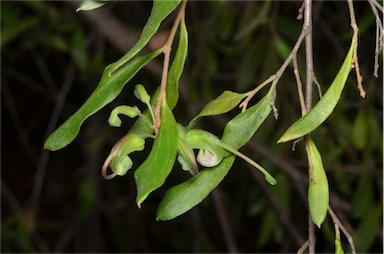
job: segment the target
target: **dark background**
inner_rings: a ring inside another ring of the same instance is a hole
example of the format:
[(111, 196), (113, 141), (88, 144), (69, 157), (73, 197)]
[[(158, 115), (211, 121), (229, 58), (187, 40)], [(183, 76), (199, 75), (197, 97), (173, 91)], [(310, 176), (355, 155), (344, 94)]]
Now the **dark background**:
[[(198, 206), (182, 216), (167, 222), (156, 222), (156, 209), (166, 189), (189, 178), (177, 164), (163, 187), (153, 193), (139, 210), (135, 203), (134, 169), (144, 160), (150, 146), (142, 153), (136, 153), (133, 158), (135, 165), (125, 176), (106, 181), (100, 176), (101, 167), (114, 143), (128, 131), (134, 120), (124, 119), (123, 128), (111, 128), (107, 122), (110, 111), (119, 104), (144, 106), (133, 97), (133, 86), (141, 82), (152, 94), (160, 82), (162, 56), (138, 73), (114, 101), (85, 122), (78, 137), (68, 146), (56, 152), (42, 150), (46, 137), (79, 108), (96, 86), (105, 66), (121, 57), (137, 40), (150, 12), (151, 1), (113, 2), (96, 11), (75, 13), (79, 2), (1, 1), (1, 242), (1, 252), (296, 252), (307, 238), (307, 164), (304, 146), (301, 142), (293, 153), (291, 144), (276, 145), (278, 138), (301, 115), (292, 67), (287, 69), (278, 86), (277, 106), (279, 110), (279, 120), (269, 116), (251, 141), (240, 150), (269, 170), (278, 180), (278, 186), (270, 187), (259, 173), (240, 160), (236, 161), (229, 174), (214, 192)], [(181, 98), (175, 110), (177, 121), (186, 125), (207, 102), (227, 90), (244, 92), (252, 89), (277, 71), (286, 57), (277, 45), (282, 43), (292, 48), (301, 30), (302, 21), (296, 19), (301, 2), (225, 1), (192, 1), (187, 4), (186, 19), (189, 35), (189, 53), (180, 88)], [(367, 96), (364, 100), (358, 96), (355, 72), (351, 72), (341, 99), (331, 117), (312, 134), (322, 156), (330, 186), (332, 207), (345, 227), (354, 237), (358, 252), (382, 252), (383, 163), (382, 134), (382, 60), (378, 80), (373, 75), (376, 21), (367, 1), (355, 2), (359, 29), (359, 58)], [(324, 93), (335, 76), (349, 47), (352, 35), (347, 1), (314, 1), (314, 61), (316, 75)], [(334, 230), (332, 221), (328, 215), (322, 227), (316, 230), (318, 252), (334, 252)], [(240, 112), (236, 109), (222, 117), (205, 118), (198, 126), (220, 136), (227, 120)], [(166, 37), (175, 17), (174, 12), (163, 22), (159, 34), (145, 50), (149, 52), (158, 47)], [(304, 51), (302, 45), (298, 60), (304, 82)], [(347, 239), (342, 235), (344, 250), (349, 250)], [(253, 101), (260, 99), (264, 90)]]

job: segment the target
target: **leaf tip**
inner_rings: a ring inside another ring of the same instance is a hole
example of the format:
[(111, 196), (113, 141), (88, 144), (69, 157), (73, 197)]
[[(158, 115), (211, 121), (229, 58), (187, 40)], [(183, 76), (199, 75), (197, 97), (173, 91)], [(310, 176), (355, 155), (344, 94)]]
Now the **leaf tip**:
[(277, 180), (272, 176), (271, 175), (267, 175), (266, 177), (265, 175), (265, 179), (271, 186), (272, 184), (272, 186), (277, 184)]

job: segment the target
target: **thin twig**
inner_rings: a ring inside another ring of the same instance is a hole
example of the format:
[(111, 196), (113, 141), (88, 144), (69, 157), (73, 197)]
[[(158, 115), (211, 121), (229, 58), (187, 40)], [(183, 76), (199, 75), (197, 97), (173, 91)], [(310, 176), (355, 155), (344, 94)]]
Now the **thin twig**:
[[(74, 81), (75, 73), (73, 66), (71, 66), (68, 71), (68, 73), (62, 87), (57, 96), (56, 104), (53, 110), (49, 121), (47, 127), (44, 137), (44, 141), (49, 133), (53, 131), (59, 119), (61, 111), (62, 111), (66, 97)], [(31, 197), (32, 206), (33, 210), (37, 213), (38, 208), (39, 204), (39, 200), (43, 184), (45, 173), (46, 168), (49, 158), (50, 154), (47, 150), (43, 149), (41, 153), (38, 165), (34, 183), (34, 187), (30, 199)]]
[(247, 106), (249, 102), (255, 94), (259, 91), (264, 87), (275, 79), (275, 76), (273, 75), (266, 80), (255, 88), (254, 90), (250, 91), (247, 97), (239, 106), (241, 109), (242, 107), (242, 111), (246, 110)]
[(161, 106), (165, 98), (166, 94), (166, 84), (169, 66), (171, 50), (171, 48), (177, 29), (182, 19), (184, 18), (185, 14), (185, 9), (187, 1), (183, 0), (181, 6), (174, 23), (167, 41), (163, 47), (164, 59), (163, 65), (163, 69), (161, 81), (160, 93), (155, 110), (155, 116), (154, 129), (155, 133), (157, 133), (161, 122), (160, 113)]
[(309, 252), (310, 254), (314, 254), (315, 252), (316, 241), (315, 228), (314, 224), (311, 217), (310, 213), (308, 213), (308, 234), (309, 248)]
[(375, 7), (381, 11), (383, 14), (384, 12), (384, 7), (379, 3), (375, 0), (368, 0), (371, 4), (371, 1), (374, 6), (375, 4)]
[(360, 92), (360, 97), (364, 98), (366, 93), (365, 92), (362, 83), (363, 79), (360, 71), (360, 67), (359, 65), (357, 52), (358, 46), (358, 29), (359, 31), (356, 21), (355, 14), (353, 4), (353, 0), (347, 0), (349, 9), (351, 22), (351, 26), (353, 29), (354, 33), (353, 37), (355, 42), (354, 53), (353, 61), (357, 78), (358, 88)]
[(306, 110), (308, 111), (311, 109), (312, 105), (312, 95), (314, 75), (313, 58), (313, 52), (312, 29), (312, 0), (305, 0), (304, 3), (305, 3), (304, 16), (304, 26), (306, 31), (307, 29), (307, 33), (305, 37), (305, 49), (306, 69)]
[(356, 254), (356, 252), (352, 236), (350, 235), (338, 218), (330, 206), (328, 208), (328, 212), (330, 215), (336, 227), (336, 224), (342, 231), (346, 237), (351, 247), (352, 254)]
[(322, 99), (323, 94), (322, 96), (321, 86), (316, 77), (317, 76), (314, 76), (314, 80), (313, 80), (316, 85), (318, 90), (319, 98)]
[(293, 59), (294, 73), (296, 81), (298, 91), (299, 99), (301, 107), (302, 115), (304, 115), (308, 112), (307, 111), (305, 104), (302, 87), (303, 86), (301, 81), (300, 76), (297, 60), (297, 57), (294, 57)]
[(303, 245), (298, 249), (297, 254), (303, 254), (306, 249), (307, 249), (309, 245), (309, 241), (307, 241), (309, 240), (305, 241)]
[(376, 34), (375, 51), (374, 70), (374, 75), (377, 79), (378, 78), (378, 74), (379, 64), (378, 60), (379, 58), (380, 52), (383, 47), (383, 27), (382, 22), (379, 16), (378, 12), (376, 8), (375, 3), (377, 4), (377, 2), (373, 0), (368, 0), (369, 3), (374, 14), (376, 21)]
[(219, 188), (215, 188), (212, 193), (215, 206), (217, 211), (218, 217), (225, 241), (225, 243), (227, 247), (229, 253), (239, 253), (239, 252), (233, 232), (230, 226), (224, 203), (222, 196), (221, 190)]
[[(307, 32), (305, 39), (305, 48), (306, 70), (306, 87), (305, 102), (306, 108), (301, 110), (305, 112), (309, 111), (312, 107), (313, 81), (314, 79), (313, 54), (312, 28), (312, 0), (304, 0), (304, 27)], [(308, 213), (308, 233), (309, 249), (309, 253), (311, 254), (315, 253), (315, 247), (316, 241), (315, 228), (310, 213)], [(306, 148), (309, 165), (309, 171), (308, 173), (309, 181), (313, 180), (312, 168), (312, 164), (309, 153), (307, 139), (306, 142)]]

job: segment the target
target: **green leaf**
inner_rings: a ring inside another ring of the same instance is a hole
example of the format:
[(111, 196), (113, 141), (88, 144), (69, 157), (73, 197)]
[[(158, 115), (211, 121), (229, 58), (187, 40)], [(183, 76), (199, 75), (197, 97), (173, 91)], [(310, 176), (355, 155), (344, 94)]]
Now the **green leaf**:
[(44, 148), (53, 151), (61, 149), (73, 141), (78, 134), (82, 124), (87, 118), (95, 113), (112, 101), (118, 96), (127, 82), (145, 65), (161, 53), (161, 51), (159, 50), (144, 56), (135, 58), (129, 63), (125, 65), (117, 72), (111, 76), (108, 75), (112, 67), (111, 65), (106, 66), (101, 79), (97, 87), (91, 95), (83, 105), (65, 122), (53, 133), (49, 136), (44, 145)]
[(329, 204), (329, 190), (327, 178), (323, 165), (322, 161), (321, 156), (313, 141), (309, 137), (308, 142), (308, 152), (312, 167), (312, 177), (309, 182), (308, 197), (310, 213), (313, 221), (320, 229), (322, 223), (325, 219), (327, 212)]
[(352, 206), (352, 216), (355, 218), (362, 218), (367, 215), (366, 214), (367, 210), (369, 210), (374, 206), (375, 186), (372, 184), (375, 180), (367, 174), (368, 175), (364, 175), (360, 176), (357, 185), (354, 189), (354, 195), (352, 201), (351, 200)]
[(220, 164), (213, 168), (207, 169), (200, 172), (194, 177), (189, 180), (171, 188), (166, 192), (158, 208), (156, 220), (170, 220), (186, 212), (204, 200), (209, 194), (224, 178), (226, 176), (234, 161), (235, 157), (232, 155), (225, 158)]
[(197, 116), (191, 121), (190, 125), (194, 125), (192, 124), (198, 119), (205, 116), (210, 116), (223, 114), (228, 112), (234, 108), (235, 106), (239, 104), (241, 100), (245, 98), (248, 94), (246, 93), (241, 94), (229, 91), (224, 91), (220, 96), (213, 100), (209, 102)]
[(142, 33), (138, 41), (133, 48), (132, 48), (119, 60), (112, 65), (108, 75), (110, 75), (120, 68), (133, 57), (142, 49), (143, 49), (152, 37), (157, 31), (161, 23), (179, 4), (181, 0), (154, 0), (152, 10), (150, 16), (147, 21), (147, 22), (142, 31)]
[(176, 106), (179, 96), (178, 88), (179, 82), (184, 66), (187, 55), (188, 47), (188, 35), (186, 26), (184, 18), (182, 19), (180, 25), (180, 36), (178, 48), (175, 57), (168, 74), (167, 79), (166, 94), (170, 109), (172, 109)]
[(87, 11), (95, 9), (100, 7), (108, 3), (109, 0), (83, 0), (83, 1), (80, 6), (76, 9), (77, 13), (79, 11)]
[(361, 111), (360, 111), (357, 116), (353, 124), (352, 129), (352, 140), (355, 147), (359, 150), (364, 150), (366, 147), (368, 143), (369, 133), (369, 123), (367, 120), (367, 116), (365, 112)]
[(343, 251), (342, 245), (340, 239), (335, 239), (335, 254), (344, 254), (344, 249)]
[[(353, 235), (356, 251), (358, 253), (368, 253), (370, 249), (374, 243), (375, 239), (379, 235), (380, 225), (382, 225), (382, 208), (379, 206), (377, 206), (367, 211), (363, 219), (360, 223), (355, 232), (354, 237)], [(378, 240), (382, 242), (382, 239)]]
[(278, 141), (278, 143), (282, 143), (299, 138), (309, 133), (315, 129), (323, 123), (333, 111), (336, 105), (339, 100), (350, 71), (352, 63), (354, 47), (356, 47), (353, 40), (348, 53), (337, 75), (328, 90), (324, 95), (320, 101), (305, 115), (293, 124), (282, 136)]
[(15, 23), (11, 25), (13, 26), (5, 26), (5, 27), (1, 29), (0, 43), (0, 47), (2, 47), (13, 40), (20, 36), (26, 31), (30, 29), (38, 24), (38, 19), (34, 17), (30, 18), (20, 19)]
[(136, 171), (134, 175), (138, 193), (136, 200), (138, 206), (140, 207), (142, 202), (147, 198), (150, 193), (163, 185), (173, 166), (176, 158), (178, 135), (176, 122), (172, 113), (165, 101), (162, 105), (162, 116), (160, 128), (150, 153), (146, 160), (143, 163)]
[(249, 108), (245, 111), (238, 115), (232, 120), (228, 123), (224, 131), (222, 139), (223, 143), (227, 144), (231, 146), (235, 149), (238, 149), (247, 143), (251, 138), (259, 127), (271, 112), (271, 107), (270, 103), (274, 100), (275, 94), (273, 90), (275, 86), (272, 86), (266, 96), (259, 102), (255, 105)]
[[(220, 164), (212, 168), (205, 169), (201, 171), (195, 176), (187, 181), (184, 182), (169, 189), (165, 194), (158, 208), (157, 216), (157, 220), (170, 220), (188, 211), (203, 201), (216, 186), (222, 181), (229, 171), (234, 162), (235, 156), (231, 155), (222, 160)], [(226, 144), (233, 147), (234, 149), (238, 149), (247, 142), (254, 134), (263, 121), (264, 121), (271, 111), (270, 103), (274, 93), (272, 87), (267, 95), (257, 104), (246, 110), (238, 115), (229, 122), (226, 127), (221, 141)], [(246, 128), (250, 128), (247, 130), (243, 130)], [(233, 128), (238, 128), (237, 130)]]

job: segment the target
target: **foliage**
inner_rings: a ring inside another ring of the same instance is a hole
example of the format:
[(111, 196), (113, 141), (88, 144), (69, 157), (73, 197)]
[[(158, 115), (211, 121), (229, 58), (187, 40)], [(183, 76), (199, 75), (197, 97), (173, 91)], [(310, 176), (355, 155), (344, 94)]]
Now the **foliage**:
[[(334, 239), (330, 217), (325, 217), (328, 204), (328, 183), (331, 205), (334, 195), (341, 196), (345, 208), (336, 207), (353, 225), (356, 230), (354, 237), (357, 251), (374, 251), (380, 248), (380, 240), (376, 233), (380, 230), (381, 212), (379, 169), (382, 162), (381, 125), (376, 113), (382, 101), (368, 74), (364, 79), (367, 92), (366, 102), (356, 99), (352, 75), (347, 80), (353, 56), (353, 42), (348, 53), (344, 50), (337, 60), (333, 55), (316, 53), (315, 67), (320, 84), (331, 83), (330, 77), (334, 77), (345, 55), (346, 59), (328, 90), (313, 109), (281, 135), (289, 122), (298, 117), (297, 92), (286, 85), (294, 82), (287, 72), (278, 83), (273, 83), (266, 95), (255, 94), (248, 109), (243, 100), (251, 99), (255, 85), (274, 73), (288, 55), (300, 29), (299, 22), (294, 20), (289, 9), (277, 11), (275, 2), (240, 3), (244, 12), (239, 13), (232, 2), (190, 3), (187, 14), (198, 6), (204, 19), (214, 13), (203, 25), (188, 16), (180, 21), (178, 46), (172, 52), (171, 64), (166, 80), (166, 95), (161, 104), (161, 123), (158, 130), (153, 128), (156, 118), (155, 112), (161, 96), (161, 86), (155, 91), (157, 79), (144, 74), (147, 64), (155, 62), (164, 51), (164, 47), (149, 53), (142, 51), (154, 37), (165, 17), (171, 21), (180, 2), (155, 1), (152, 11), (139, 40), (125, 56), (106, 67), (97, 88), (75, 114), (68, 117), (76, 108), (67, 105), (65, 116), (68, 120), (47, 139), (44, 147), (53, 150), (61, 149), (73, 141), (72, 145), (53, 156), (62, 157), (81, 146), (82, 155), (100, 149), (99, 156), (105, 157), (104, 145), (118, 139), (103, 167), (104, 176), (127, 176), (107, 183), (82, 181), (93, 177), (84, 176), (85, 166), (79, 167), (82, 176), (67, 166), (67, 172), (76, 182), (69, 181), (80, 201), (76, 204), (83, 220), (88, 220), (95, 211), (95, 204), (104, 203), (108, 212), (107, 225), (103, 225), (110, 233), (103, 234), (103, 248), (114, 251), (126, 251), (127, 243), (134, 247), (130, 251), (189, 251), (193, 249), (191, 238), (202, 244), (195, 251), (223, 251), (225, 242), (211, 218), (216, 218), (209, 195), (216, 187), (223, 191), (225, 208), (239, 247), (244, 251), (296, 251), (299, 243), (286, 242), (287, 229), (281, 216), (286, 216), (304, 233), (306, 213), (305, 202), (295, 198), (305, 184), (302, 178), (294, 178), (290, 172), (279, 170), (271, 156), (253, 150), (252, 145), (262, 144), (271, 149), (274, 156), (297, 168), (306, 168), (301, 152), (291, 153), (289, 145), (275, 144), (295, 139), (316, 129), (312, 136), (317, 146), (310, 140), (308, 153), (312, 159), (312, 177), (309, 182), (309, 205), (313, 220), (322, 229), (317, 231), (318, 241), (328, 243), (318, 245), (319, 251), (348, 251), (345, 239)], [(46, 49), (49, 43), (63, 56), (69, 57), (67, 63), (75, 63), (79, 82), (90, 87), (68, 97), (77, 105), (82, 103), (104, 67), (117, 55), (98, 52), (95, 58), (88, 54), (90, 32), (70, 20), (77, 16), (72, 10), (64, 10), (58, 17), (67, 16), (67, 22), (55, 33), (49, 35), (56, 38), (42, 43), (32, 34), (43, 22), (44, 5), (56, 10), (55, 3), (41, 3), (29, 8), (27, 3), (22, 8), (36, 10), (35, 16), (20, 19), (20, 28), (12, 30), (18, 14), (13, 12), (12, 4), (2, 4), (2, 24), (6, 24), (1, 35), (14, 31), (1, 42), (6, 61), (14, 54), (17, 42), (33, 52), (33, 44)], [(34, 251), (32, 232), (41, 232), (41, 228), (33, 229), (34, 213), (27, 210), (18, 217), (7, 217), (1, 235), (6, 239), (17, 239), (12, 228), (17, 220), (20, 249)], [(263, 186), (266, 182), (256, 184), (242, 168), (249, 167), (239, 160), (235, 162), (235, 156), (241, 157), (265, 174), (267, 182), (275, 183), (265, 168), (277, 178), (277, 185), (270, 188)], [(333, 16), (325, 11), (327, 24), (344, 33), (343, 44), (347, 45), (351, 38), (348, 28), (348, 13), (344, 5), (345, 14)], [(145, 111), (139, 106), (123, 105), (136, 99), (147, 105)], [(268, 117), (275, 103), (279, 111), (279, 120)], [(135, 182), (137, 190), (136, 202), (142, 210), (137, 212), (132, 205)], [(165, 223), (149, 224), (157, 209), (157, 220), (175, 220)], [(277, 209), (267, 199), (272, 192), (281, 208)], [(362, 11), (360, 15), (373, 27), (373, 19), (369, 19), (371, 13)], [(97, 127), (100, 135), (85, 135), (91, 127)], [(133, 235), (151, 235), (152, 240), (137, 240)], [(107, 111), (111, 112), (109, 122), (111, 126), (120, 127), (106, 130)], [(230, 81), (223, 80), (219, 82), (214, 78), (228, 77), (218, 71), (229, 72)], [(119, 16), (121, 3), (109, 3)], [(198, 234), (180, 233), (186, 229), (188, 224)], [(361, 40), (359, 51), (372, 53)], [(218, 162), (210, 161), (211, 156), (219, 154)], [(322, 46), (315, 37), (314, 45), (320, 50)], [(97, 157), (88, 157), (96, 163), (103, 164)], [(242, 113), (234, 108), (242, 102)], [(127, 121), (118, 115), (136, 118)], [(108, 165), (114, 173), (106, 175)], [(135, 83), (147, 84), (133, 89)], [(189, 108), (194, 108), (194, 114), (187, 113)], [(209, 101), (205, 107), (197, 103)], [(200, 149), (196, 157), (192, 149)], [(258, 160), (258, 164), (244, 154)], [(298, 135), (295, 125), (302, 130)], [(360, 165), (361, 170), (355, 170), (355, 165)], [(205, 167), (198, 170), (197, 163)], [(304, 150), (300, 143), (297, 150)], [(299, 54), (299, 62), (305, 58)], [(98, 191), (102, 185), (103, 195)], [(29, 38), (29, 47), (24, 38)], [(137, 7), (141, 3), (130, 3)], [(65, 65), (63, 59), (57, 63)], [(56, 247), (46, 246), (46, 250)]]

